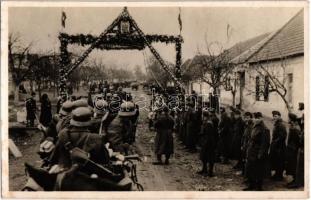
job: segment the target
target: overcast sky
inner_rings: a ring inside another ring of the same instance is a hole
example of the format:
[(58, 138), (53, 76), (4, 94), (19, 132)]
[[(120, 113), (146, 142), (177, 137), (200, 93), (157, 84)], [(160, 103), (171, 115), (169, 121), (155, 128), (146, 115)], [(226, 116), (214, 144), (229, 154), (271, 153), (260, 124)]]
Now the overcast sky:
[[(194, 8), (186, 7), (182, 7), (181, 11), (182, 25), (183, 29), (181, 34), (184, 39), (182, 47), (182, 54), (183, 60), (193, 57), (198, 51), (203, 53), (206, 52), (206, 45), (205, 41), (212, 42), (216, 41), (221, 42), (224, 47), (228, 48), (236, 43), (255, 36), (278, 29), (297, 13), (302, 8), (242, 8), (198, 7)], [(63, 31), (70, 34), (76, 34), (78, 33), (99, 35), (118, 16), (122, 9), (117, 7), (109, 8), (105, 7), (93, 8), (9, 8), (9, 32), (19, 33), (25, 43), (34, 42), (32, 51), (36, 53), (59, 51), (58, 35), (61, 30), (61, 10), (65, 11), (67, 16), (66, 27)], [(145, 34), (160, 34), (179, 35), (178, 17), (179, 9), (174, 7), (162, 8), (139, 8), (129, 7), (128, 10)], [(112, 63), (119, 67), (139, 65), (144, 65), (144, 52), (148, 57), (151, 52), (147, 49), (142, 51), (95, 51), (91, 53), (90, 58), (101, 59), (108, 64)], [(171, 62), (175, 62), (175, 50), (174, 45), (156, 44), (154, 45), (164, 59)], [(76, 45), (71, 45), (69, 51), (80, 52), (84, 49)], [(227, 38), (227, 25), (229, 24), (231, 28), (231, 36), (229, 42)]]

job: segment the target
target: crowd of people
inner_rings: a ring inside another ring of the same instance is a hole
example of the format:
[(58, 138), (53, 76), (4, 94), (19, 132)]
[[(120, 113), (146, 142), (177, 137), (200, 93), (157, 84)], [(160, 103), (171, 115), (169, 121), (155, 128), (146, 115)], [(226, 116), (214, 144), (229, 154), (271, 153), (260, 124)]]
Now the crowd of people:
[[(281, 113), (278, 110), (271, 113), (274, 123), (273, 129), (270, 131), (265, 124), (264, 118), (261, 112), (243, 112), (237, 108), (231, 107), (228, 109), (221, 107), (218, 115), (215, 108), (210, 105), (206, 106), (198, 96), (194, 95), (180, 101), (170, 109), (166, 106), (162, 106), (160, 110), (152, 108), (148, 116), (150, 129), (155, 128), (157, 133), (155, 141), (155, 152), (157, 160), (154, 164), (168, 164), (170, 156), (173, 152), (173, 132), (175, 131), (177, 137), (186, 150), (192, 153), (199, 151), (200, 159), (202, 163), (202, 169), (196, 173), (208, 177), (214, 176), (214, 167), (215, 163), (230, 164), (230, 160), (234, 161), (233, 169), (241, 172), (245, 179), (247, 186), (244, 190), (263, 190), (263, 180), (270, 177), (272, 181), (282, 181), (285, 171), (287, 176), (292, 176), (292, 181), (285, 186), (292, 189), (304, 186), (304, 162), (303, 158), (304, 144), (304, 118), (303, 113), (304, 107), (303, 102), (299, 104), (299, 114), (288, 113), (288, 126), (282, 119)], [(165, 101), (165, 98), (155, 97), (154, 104), (163, 105), (157, 101)], [(165, 155), (166, 158), (164, 163), (162, 162), (161, 155)], [(165, 105), (173, 105), (169, 103)]]
[[(222, 107), (216, 108), (210, 104), (205, 104), (202, 98), (194, 94), (186, 98), (182, 96), (176, 101), (168, 103), (167, 95), (156, 94), (151, 101), (149, 117), (149, 128), (156, 130), (155, 143), (155, 152), (156, 158), (155, 165), (169, 164), (171, 156), (174, 152), (174, 132), (185, 149), (191, 153), (199, 152), (199, 157), (202, 163), (202, 169), (196, 173), (206, 177), (214, 177), (214, 167), (215, 163), (229, 164), (234, 163), (233, 169), (242, 172), (247, 186), (244, 190), (263, 190), (263, 180), (269, 177), (274, 181), (282, 181), (284, 174), (292, 177), (292, 181), (287, 184), (287, 188), (295, 188), (304, 186), (304, 117), (303, 113), (304, 107), (303, 103), (299, 103), (299, 114), (288, 113), (288, 125), (283, 121), (280, 111), (272, 111), (271, 116), (274, 122), (273, 130), (266, 127), (262, 112), (253, 113), (232, 107), (228, 108)], [(106, 163), (109, 158), (109, 151), (120, 152), (127, 156), (129, 147), (135, 141), (137, 124), (139, 115), (139, 106), (133, 102), (132, 95), (123, 91), (122, 86), (114, 90), (109, 87), (100, 87), (97, 93), (93, 95), (94, 91), (90, 91), (88, 97), (81, 97), (77, 98), (73, 96), (62, 104), (58, 104), (57, 114), (52, 117), (51, 104), (47, 95), (42, 95), (41, 101), (41, 112), (39, 129), (44, 132), (44, 137), (41, 142), (40, 151), (42, 156), (52, 167), (53, 174), (68, 169), (72, 166), (70, 150), (76, 146), (91, 154), (90, 158), (97, 163), (102, 164)], [(34, 126), (36, 104), (33, 93), (27, 100), (26, 104), (27, 110), (27, 125)], [(161, 160), (164, 154), (166, 161)]]
[[(123, 91), (122, 86), (115, 90), (110, 90), (106, 87), (105, 94), (101, 91), (91, 97), (92, 100), (82, 97), (73, 97), (63, 102), (58, 111), (53, 117), (51, 113), (51, 104), (46, 94), (41, 97), (41, 113), (38, 128), (45, 134), (40, 142), (40, 147), (39, 154), (44, 161), (49, 167), (49, 173), (56, 174), (71, 169), (73, 162), (71, 154), (72, 149), (77, 148), (81, 149), (89, 154), (89, 159), (98, 164), (103, 165), (108, 162), (111, 156), (111, 152), (118, 152), (123, 155), (128, 155), (130, 146), (135, 140), (135, 136), (139, 113), (138, 105), (133, 102), (131, 94)], [(26, 101), (26, 106), (31, 108), (27, 114), (29, 120), (31, 119), (30, 125), (34, 125), (34, 117), (36, 110), (34, 95)], [(106, 180), (111, 190), (122, 190), (122, 186), (111, 183), (110, 185), (111, 180)]]

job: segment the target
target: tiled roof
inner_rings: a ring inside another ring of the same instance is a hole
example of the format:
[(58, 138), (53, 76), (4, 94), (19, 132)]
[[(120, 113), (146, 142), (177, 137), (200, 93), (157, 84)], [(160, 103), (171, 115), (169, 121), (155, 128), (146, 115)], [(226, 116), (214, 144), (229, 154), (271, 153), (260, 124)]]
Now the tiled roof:
[(251, 56), (249, 60), (250, 63), (269, 60), (284, 58), (289, 56), (302, 55), (304, 54), (304, 14), (303, 10), (301, 10), (281, 28), (272, 35), (265, 43), (265, 44), (260, 47), (258, 51)]
[[(260, 35), (242, 42), (240, 42), (236, 44), (228, 50), (228, 56), (232, 63), (242, 63), (250, 56), (253, 51), (254, 53), (253, 47), (255, 46), (266, 38), (270, 35), (270, 33), (266, 33), (261, 35)], [(257, 48), (258, 50), (258, 47)]]

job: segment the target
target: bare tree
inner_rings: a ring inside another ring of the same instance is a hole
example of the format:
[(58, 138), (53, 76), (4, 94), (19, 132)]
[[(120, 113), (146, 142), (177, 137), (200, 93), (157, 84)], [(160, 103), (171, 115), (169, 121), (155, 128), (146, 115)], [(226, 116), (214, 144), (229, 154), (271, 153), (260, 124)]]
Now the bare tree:
[(27, 60), (29, 53), (30, 50), (33, 44), (34, 43), (30, 43), (27, 45), (23, 45), (21, 39), (19, 35), (15, 33), (11, 33), (10, 35), (9, 33), (8, 50), (9, 72), (11, 73), (13, 82), (15, 88), (14, 93), (14, 100), (17, 101), (19, 100), (19, 90), (20, 84), (24, 81), (26, 77), (31, 71), (31, 66), (30, 66), (28, 61)]

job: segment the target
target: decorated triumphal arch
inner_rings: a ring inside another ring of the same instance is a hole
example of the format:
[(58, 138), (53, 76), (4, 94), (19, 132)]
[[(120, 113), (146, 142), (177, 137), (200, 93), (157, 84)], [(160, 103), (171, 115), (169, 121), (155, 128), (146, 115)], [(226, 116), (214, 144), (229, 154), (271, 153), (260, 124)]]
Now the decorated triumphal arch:
[[(150, 35), (146, 34), (140, 29), (135, 21), (129, 13), (125, 6), (120, 15), (98, 36), (80, 34), (74, 35), (69, 35), (65, 33), (60, 33), (59, 38), (60, 41), (61, 63), (59, 74), (60, 74), (60, 93), (62, 97), (67, 97), (67, 91), (66, 84), (68, 76), (83, 62), (94, 49), (107, 50), (142, 50), (148, 47), (152, 53), (159, 62), (164, 70), (168, 73), (178, 88), (184, 88), (182, 83), (180, 82), (181, 72), (180, 68), (181, 66), (181, 51), (183, 39), (180, 34), (176, 36), (172, 35), (155, 35), (157, 34)], [(176, 58), (175, 71), (173, 72), (170, 70), (167, 64), (152, 45), (155, 42), (160, 42), (168, 44), (175, 44), (176, 54)], [(74, 44), (84, 46), (89, 46), (83, 54), (73, 62), (71, 62), (67, 48), (68, 46)]]

